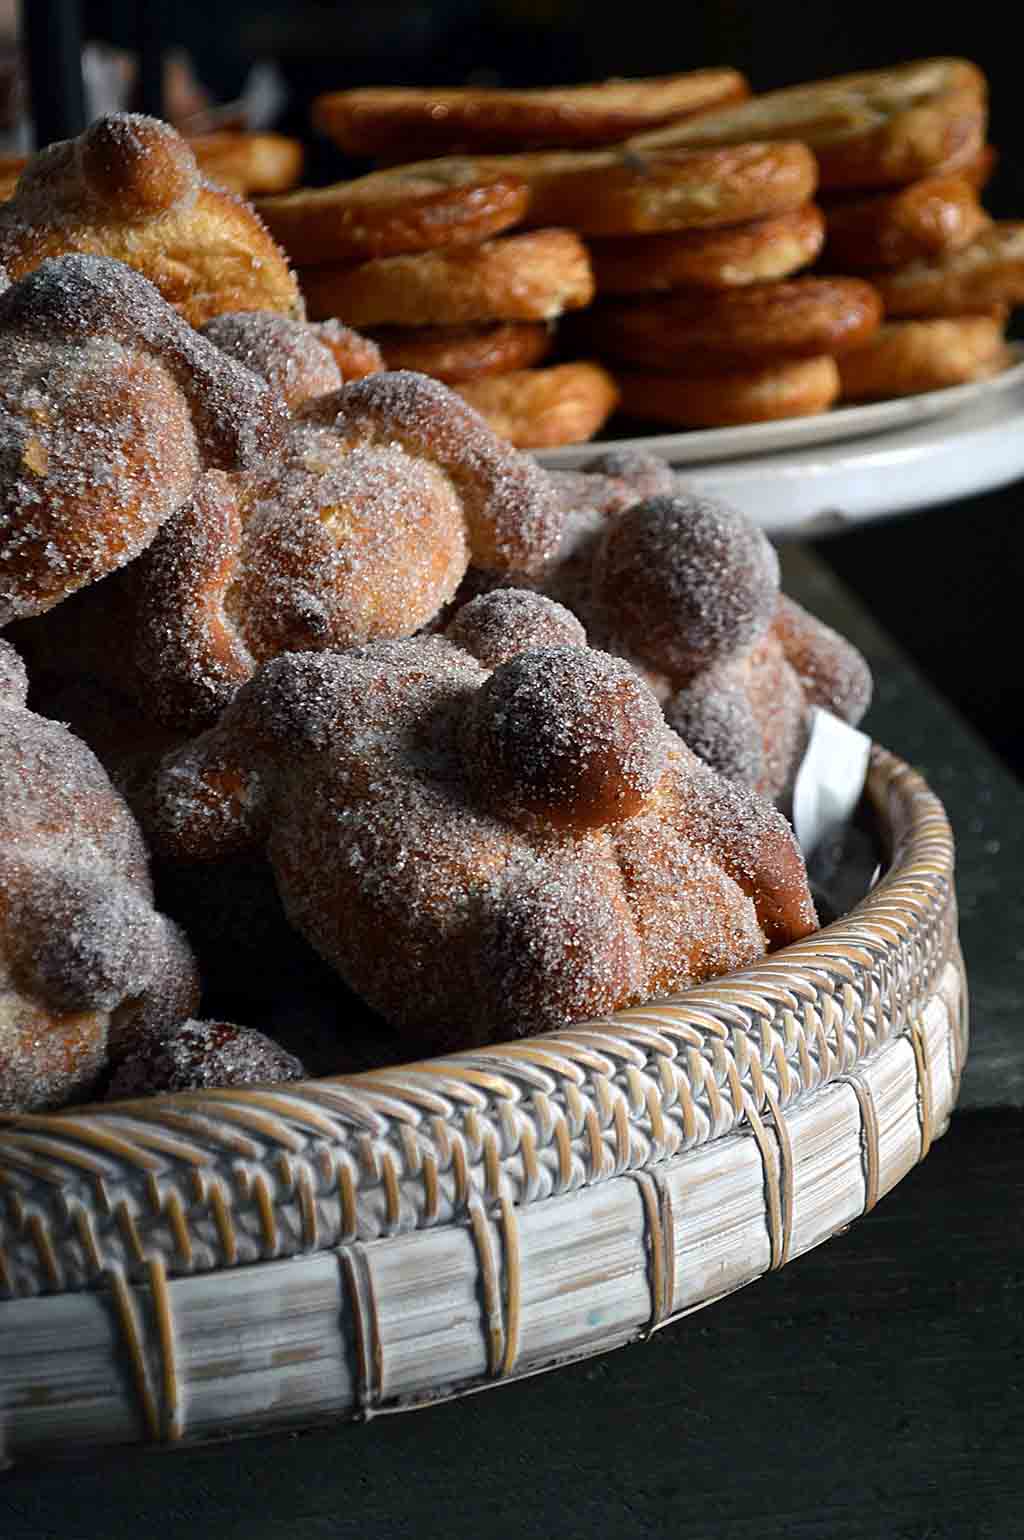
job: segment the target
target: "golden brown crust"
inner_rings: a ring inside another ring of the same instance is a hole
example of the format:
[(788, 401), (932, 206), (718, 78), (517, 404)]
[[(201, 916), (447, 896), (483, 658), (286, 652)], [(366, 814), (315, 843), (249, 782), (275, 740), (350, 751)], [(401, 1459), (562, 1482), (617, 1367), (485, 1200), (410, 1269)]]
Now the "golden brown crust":
[(955, 251), (969, 244), (993, 223), (978, 201), (977, 191), (969, 180), (959, 175), (924, 178), (894, 192), (855, 200), (827, 208), (828, 229), (825, 263), (835, 271), (868, 272), (874, 269), (900, 267), (916, 260)]
[(874, 278), (889, 317), (957, 316), (969, 313), (989, 312), (995, 306), (1024, 303), (1024, 221), (999, 221), (980, 234), (970, 245), (943, 257), (918, 261), (892, 271), (877, 274)]
[(721, 228), (650, 236), (630, 236), (590, 242), (590, 251), (598, 294), (627, 294), (662, 291), (685, 286), (725, 288), (786, 278), (816, 260), (825, 239), (825, 217), (812, 203), (801, 208), (763, 219)]
[(529, 203), (529, 190), (523, 179), (511, 172), (478, 172), (471, 164), (443, 162), (377, 172), (322, 188), (301, 188), (287, 196), (258, 200), (256, 207), (270, 230), (298, 265), (347, 262), (421, 251), (485, 240), (522, 221)]
[(617, 142), (631, 134), (747, 96), (749, 90), (744, 77), (732, 68), (713, 68), (669, 76), (524, 90), (479, 88), (363, 88), (322, 95), (313, 102), (313, 125), (351, 154), (390, 157), (430, 154), (442, 155), (461, 150), (501, 151), (507, 149), (588, 146)]
[(620, 370), (616, 375), (622, 412), (637, 418), (684, 428), (715, 428), (812, 415), (828, 410), (839, 395), (840, 383), (835, 360), (828, 356), (783, 361), (737, 372), (700, 376)]
[(887, 322), (865, 347), (838, 360), (841, 393), (843, 400), (862, 401), (910, 395), (987, 378), (1005, 368), (1009, 361), (1002, 322), (982, 315)]
[(691, 374), (735, 371), (757, 365), (840, 352), (861, 345), (877, 328), (881, 318), (881, 302), (874, 288), (862, 279), (800, 277), (795, 280), (716, 291), (679, 290), (659, 298), (605, 303), (579, 319), (574, 329), (591, 352), (642, 368)]
[(33, 159), (19, 183), (14, 198), (0, 206), (0, 262), (14, 280), (33, 270), (46, 258), (77, 252), (113, 257), (142, 272), (191, 325), (199, 326), (218, 313), (241, 310), (271, 310), (294, 316), (303, 314), (297, 286), (286, 260), (252, 209), (228, 192), (204, 182), (188, 144), (166, 124), (137, 115), (117, 114), (99, 119), (78, 139), (51, 145)]
[(626, 148), (589, 151), (551, 151), (487, 157), (465, 157), (419, 164), (414, 170), (444, 167), (447, 175), (512, 175), (528, 183), (530, 199), (524, 222), (530, 226), (563, 226), (587, 236), (605, 237), (718, 227), (766, 217), (801, 207), (813, 197), (817, 184), (817, 167), (812, 153), (797, 142), (774, 142), (695, 150), (670, 150), (642, 154)]
[(498, 435), (520, 449), (541, 448), (585, 442), (599, 432), (618, 403), (618, 391), (614, 380), (602, 366), (589, 362), (572, 362), (545, 368), (519, 370), (466, 382), (456, 387), (460, 395), (479, 412)]
[(187, 141), (204, 176), (233, 192), (246, 196), (282, 193), (296, 185), (302, 173), (305, 152), (300, 141), (277, 133), (219, 130), (208, 134), (189, 137)]
[(455, 327), (382, 328), (374, 332), (374, 341), (379, 347), (387, 368), (416, 370), (452, 386), (480, 378), (529, 368), (541, 361), (550, 350), (552, 339), (551, 329), (544, 322), (499, 322)]
[(904, 183), (976, 156), (984, 144), (987, 126), (987, 86), (981, 70), (963, 58), (929, 58), (888, 69), (856, 73), (766, 93), (736, 106), (633, 138), (630, 143), (640, 154), (669, 148), (739, 144), (757, 140), (796, 138), (810, 146), (818, 160), (822, 188), (882, 187)]
[(355, 327), (442, 325), (459, 325), (501, 320), (536, 321), (553, 319), (568, 310), (586, 305), (593, 296), (593, 278), (585, 246), (571, 231), (551, 229), (493, 239), (474, 246), (457, 246), (411, 255), (380, 258), (351, 267), (303, 268), (300, 277), (312, 319), (336, 317)]

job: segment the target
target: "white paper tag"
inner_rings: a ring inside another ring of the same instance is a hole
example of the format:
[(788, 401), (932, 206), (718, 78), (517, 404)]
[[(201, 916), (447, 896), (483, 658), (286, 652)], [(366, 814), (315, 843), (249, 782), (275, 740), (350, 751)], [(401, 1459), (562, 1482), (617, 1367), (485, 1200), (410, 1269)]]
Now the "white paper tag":
[(808, 745), (794, 783), (792, 803), (792, 820), (795, 834), (806, 861), (818, 849), (838, 837), (851, 818), (861, 798), (869, 763), (871, 739), (821, 708), (813, 708)]

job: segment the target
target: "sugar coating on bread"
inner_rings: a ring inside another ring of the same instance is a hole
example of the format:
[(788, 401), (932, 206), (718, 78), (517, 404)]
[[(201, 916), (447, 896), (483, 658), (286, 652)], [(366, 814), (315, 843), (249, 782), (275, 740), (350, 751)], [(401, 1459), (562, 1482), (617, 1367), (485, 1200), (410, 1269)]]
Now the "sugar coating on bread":
[[(769, 542), (741, 513), (714, 499), (693, 497), (672, 468), (648, 455), (634, 456), (613, 451), (597, 456), (584, 471), (551, 473), (566, 518), (559, 554), (534, 576), (519, 575), (517, 584), (539, 590), (568, 608), (582, 621), (591, 643), (625, 658), (661, 702), (667, 720), (696, 754), (721, 774), (772, 798), (781, 797), (790, 785), (805, 745), (810, 706), (820, 705), (855, 724), (870, 702), (871, 674), (857, 649), (778, 592), (778, 563)], [(500, 580), (472, 568), (456, 602), (465, 603)]]
[(67, 595), (133, 559), (150, 543), (162, 523), (189, 497), (205, 467), (238, 469), (261, 462), (280, 442), (286, 419), (283, 404), (264, 382), (192, 331), (141, 275), (108, 258), (74, 255), (46, 262), (0, 296), (0, 624), (46, 610)]
[(636, 813), (650, 798), (664, 773), (667, 751), (661, 711), (653, 695), (624, 660), (578, 646), (542, 646), (501, 663), (476, 695), (466, 715), (461, 743), (483, 794), (495, 798), (508, 816), (518, 820), (536, 818), (550, 825), (579, 830), (613, 824)]
[(411, 452), (433, 459), (458, 488), (464, 506), (473, 558), (479, 564), (505, 570), (534, 570), (552, 555), (560, 538), (562, 519), (548, 475), (532, 459), (499, 440), (475, 411), (440, 383), (411, 371), (388, 371), (351, 384), (338, 397), (327, 397), (310, 408), (310, 420), (327, 425), (346, 443), (397, 444)]
[(200, 330), (206, 338), (268, 383), (293, 411), (307, 400), (339, 389), (346, 380), (361, 378), (385, 367), (379, 350), (371, 340), (336, 321), (313, 324), (275, 313), (251, 311), (217, 315)]
[(524, 589), (500, 588), (480, 595), (460, 607), (455, 617), (445, 630), (447, 639), (470, 653), (487, 668), (492, 670), (521, 652), (554, 647), (587, 647), (586, 633), (578, 618), (562, 604)]
[(144, 1034), (131, 1053), (119, 1063), (108, 1087), (107, 1101), (208, 1088), (279, 1083), (303, 1079), (305, 1072), (301, 1061), (260, 1031), (228, 1022), (191, 1019)]
[(778, 593), (778, 560), (766, 536), (728, 505), (710, 497), (689, 496), (668, 500), (652, 499), (629, 508), (606, 533), (595, 562), (595, 597), (617, 631), (629, 638), (630, 648), (656, 667), (684, 678), (754, 641), (770, 624)]
[(153, 908), (146, 850), (138, 826), (92, 753), (60, 724), (48, 721), (23, 707), (17, 671), (5, 646), (2, 660), (7, 680), (13, 682), (0, 703), (0, 1108), (31, 1110), (59, 1105), (90, 1093), (106, 1065), (109, 1053), (119, 1051), (145, 1023), (173, 1020), (195, 1008), (198, 996), (195, 963), (180, 931)]
[[(599, 1013), (746, 962), (815, 925), (792, 832), (771, 808), (710, 774), (664, 724), (653, 696), (623, 662), (572, 643), (516, 653), (491, 672), (449, 637), (423, 636), (341, 652), (279, 655), (241, 691), (216, 728), (166, 758), (151, 787), (151, 832), (171, 858), (212, 859), (224, 848), (265, 845), (291, 922), (374, 1008), (413, 1037), (419, 1049), (451, 1047)], [(497, 632), (502, 613), (509, 621), (508, 653), (532, 603), (545, 623), (553, 610), (545, 600), (519, 591), (511, 603), (489, 594)]]

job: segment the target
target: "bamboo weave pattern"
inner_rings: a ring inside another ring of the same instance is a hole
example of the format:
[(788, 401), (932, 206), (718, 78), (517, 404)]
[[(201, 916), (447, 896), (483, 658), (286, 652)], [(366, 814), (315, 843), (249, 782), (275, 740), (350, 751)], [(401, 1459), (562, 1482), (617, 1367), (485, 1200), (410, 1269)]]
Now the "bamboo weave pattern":
[[(656, 1164), (748, 1125), (758, 1140), (780, 1140), (771, 1265), (787, 1259), (784, 1110), (837, 1079), (858, 1087), (858, 1066), (895, 1037), (908, 1036), (919, 1056), (920, 1014), (957, 949), (952, 837), (940, 804), (916, 774), (880, 749), (874, 752), (868, 791), (894, 841), (889, 873), (847, 918), (755, 967), (659, 1002), (566, 1031), (396, 1069), (259, 1090), (189, 1093), (62, 1114), (0, 1118), (0, 1298), (110, 1286), (130, 1314), (129, 1281), (160, 1290), (171, 1277), (343, 1246), (358, 1257), (358, 1243), (455, 1221), (469, 1223), (479, 1252), (486, 1296), (492, 1218), (512, 1234), (515, 1208), (632, 1173), (653, 1221), (660, 1215)], [(671, 1283), (651, 1253), (652, 1326), (672, 1315)], [(495, 1374), (514, 1356), (514, 1311), (505, 1303), (506, 1324), (489, 1339)], [(931, 1137), (926, 1074), (919, 1073), (922, 1156)], [(870, 1208), (878, 1188), (867, 1158), (864, 1184)], [(870, 1098), (857, 1094), (866, 1131), (871, 1128)]]

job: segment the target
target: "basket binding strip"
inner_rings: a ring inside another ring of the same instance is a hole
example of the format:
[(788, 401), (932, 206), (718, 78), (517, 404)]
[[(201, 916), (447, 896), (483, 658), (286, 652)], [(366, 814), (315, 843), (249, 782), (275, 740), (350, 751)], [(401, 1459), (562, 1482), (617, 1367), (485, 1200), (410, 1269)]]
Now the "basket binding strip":
[[(952, 837), (940, 803), (913, 770), (876, 748), (867, 788), (894, 840), (889, 873), (848, 917), (750, 969), (659, 1002), (565, 1031), (404, 1067), (262, 1090), (186, 1093), (70, 1113), (0, 1118), (0, 1298), (67, 1291), (128, 1285), (302, 1254), (441, 1225), (467, 1222), (480, 1242), (484, 1216), (509, 1215), (516, 1208), (633, 1173), (652, 1217), (658, 1213), (657, 1164), (746, 1126), (762, 1150), (785, 1134), (784, 1111), (836, 1080), (854, 1087), (864, 1126), (866, 1206), (877, 1196), (877, 1149), (872, 1176), (872, 1110), (859, 1077), (860, 1067), (894, 1038), (908, 1036), (917, 1059), (923, 1157), (933, 1132), (920, 1029), (922, 1013), (957, 949)], [(770, 1201), (772, 1266), (787, 1258), (785, 1180)]]

